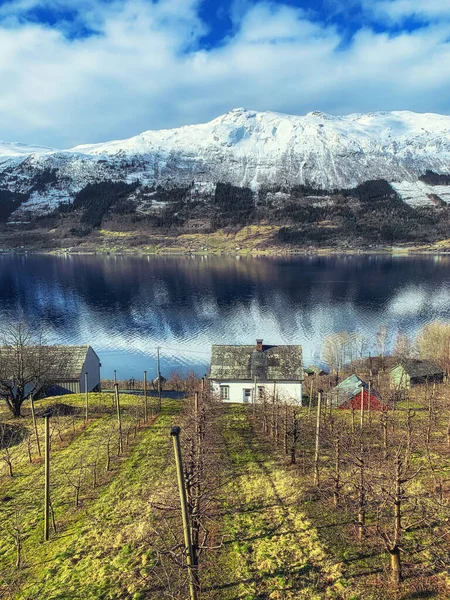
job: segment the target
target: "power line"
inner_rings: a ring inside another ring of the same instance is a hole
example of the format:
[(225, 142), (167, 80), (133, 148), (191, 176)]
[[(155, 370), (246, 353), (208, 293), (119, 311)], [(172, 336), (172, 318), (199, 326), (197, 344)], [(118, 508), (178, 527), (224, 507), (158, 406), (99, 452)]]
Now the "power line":
[(210, 352), (199, 351), (193, 350), (187, 350), (180, 348), (174, 348), (162, 346), (158, 347), (163, 350), (168, 350), (176, 352), (185, 353), (204, 354), (210, 356)]

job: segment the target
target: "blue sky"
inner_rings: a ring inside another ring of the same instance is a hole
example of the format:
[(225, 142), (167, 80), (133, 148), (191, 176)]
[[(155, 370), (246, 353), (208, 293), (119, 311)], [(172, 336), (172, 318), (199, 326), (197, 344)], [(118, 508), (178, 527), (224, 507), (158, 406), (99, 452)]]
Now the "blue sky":
[(450, 114), (450, 3), (443, 0), (51, 0), (0, 0), (0, 139), (64, 147), (136, 135), (141, 131), (207, 121), (235, 107), (303, 114), (314, 109), (336, 114), (385, 110), (407, 110)]

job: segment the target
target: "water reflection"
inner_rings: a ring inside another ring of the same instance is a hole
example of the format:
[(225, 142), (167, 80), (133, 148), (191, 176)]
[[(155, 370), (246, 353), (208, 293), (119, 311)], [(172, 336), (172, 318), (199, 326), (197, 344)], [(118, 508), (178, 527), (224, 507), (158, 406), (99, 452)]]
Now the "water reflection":
[(104, 376), (111, 376), (114, 368), (124, 377), (139, 377), (144, 368), (155, 375), (154, 359), (156, 346), (162, 346), (163, 371), (195, 368), (200, 374), (206, 371), (211, 343), (250, 343), (259, 336), (272, 343), (302, 343), (306, 362), (319, 359), (323, 338), (331, 332), (342, 330), (361, 331), (372, 341), (382, 323), (387, 326), (393, 340), (398, 329), (412, 334), (428, 320), (439, 318), (450, 321), (450, 257), (404, 257), (370, 256), (237, 259), (233, 257), (171, 257), (21, 256), (0, 256), (0, 317), (4, 323), (21, 317), (32, 323), (42, 322), (52, 343), (91, 343), (101, 356)]

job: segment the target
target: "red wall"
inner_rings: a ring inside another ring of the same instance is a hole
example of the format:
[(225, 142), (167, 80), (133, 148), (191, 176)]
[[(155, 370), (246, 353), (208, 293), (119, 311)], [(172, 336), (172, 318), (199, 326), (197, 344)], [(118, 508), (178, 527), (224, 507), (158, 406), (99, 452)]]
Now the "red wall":
[[(341, 409), (350, 409), (361, 410), (361, 392), (352, 397), (338, 407)], [(371, 394), (370, 397), (370, 410), (375, 410), (379, 411), (386, 410), (387, 407), (376, 397)], [(369, 394), (367, 390), (364, 390), (364, 409), (367, 410), (369, 409)]]

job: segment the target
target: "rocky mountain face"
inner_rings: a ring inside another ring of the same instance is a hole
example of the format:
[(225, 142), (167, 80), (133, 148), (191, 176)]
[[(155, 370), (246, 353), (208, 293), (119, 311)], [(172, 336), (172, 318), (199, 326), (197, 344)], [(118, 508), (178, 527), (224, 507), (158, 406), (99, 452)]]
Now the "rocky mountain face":
[(383, 197), (391, 197), (411, 207), (446, 207), (450, 200), (450, 117), (433, 114), (419, 114), (403, 111), (333, 116), (318, 112), (300, 116), (236, 109), (206, 124), (192, 125), (170, 130), (148, 131), (126, 140), (78, 146), (67, 151), (0, 142), (0, 219), (4, 222), (19, 223), (57, 211), (80, 211), (87, 225), (97, 227), (106, 213), (146, 215), (162, 215), (169, 205), (172, 218), (197, 210), (202, 205), (226, 207), (228, 200), (243, 209), (242, 218), (250, 218), (245, 206), (252, 197), (256, 205), (279, 209), (294, 204), (324, 207), (333, 198), (359, 197), (351, 192), (370, 182), (387, 182)]

